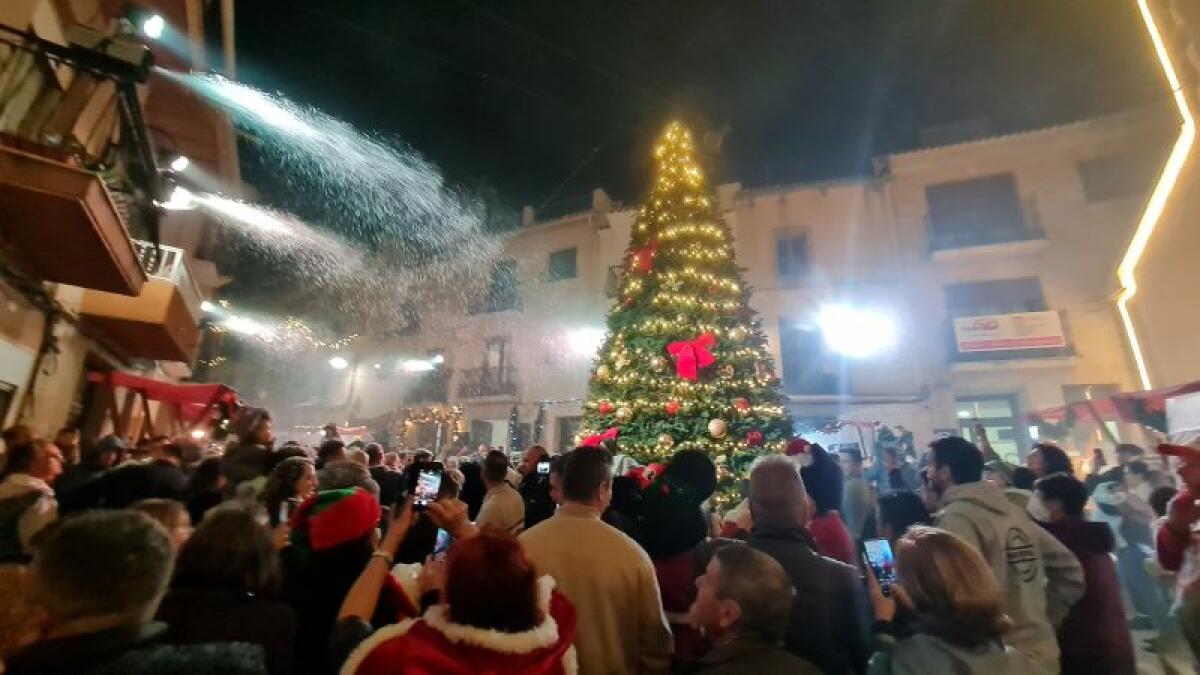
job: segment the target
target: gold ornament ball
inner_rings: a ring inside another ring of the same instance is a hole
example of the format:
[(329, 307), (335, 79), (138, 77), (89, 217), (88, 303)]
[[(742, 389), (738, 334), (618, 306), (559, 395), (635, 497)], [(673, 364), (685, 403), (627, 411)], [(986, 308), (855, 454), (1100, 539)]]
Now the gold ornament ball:
[(611, 373), (609, 367), (603, 364), (598, 366), (595, 372), (596, 379), (603, 380), (607, 379)]
[(660, 356), (656, 356), (651, 359), (650, 364), (652, 369), (659, 372), (665, 370), (668, 364), (666, 358)]
[(633, 416), (633, 411), (627, 407), (622, 407), (617, 409), (615, 416), (617, 421), (623, 424), (629, 422)]
[(718, 439), (725, 437), (728, 432), (728, 427), (726, 421), (720, 418), (713, 418), (708, 425), (708, 430), (711, 436)]
[(675, 440), (671, 434), (667, 433), (663, 433), (657, 437), (657, 444), (661, 447), (665, 448), (669, 448), (673, 446), (675, 442)]
[(729, 335), (730, 339), (738, 343), (742, 343), (748, 336), (748, 332), (745, 328), (738, 326), (730, 330)]

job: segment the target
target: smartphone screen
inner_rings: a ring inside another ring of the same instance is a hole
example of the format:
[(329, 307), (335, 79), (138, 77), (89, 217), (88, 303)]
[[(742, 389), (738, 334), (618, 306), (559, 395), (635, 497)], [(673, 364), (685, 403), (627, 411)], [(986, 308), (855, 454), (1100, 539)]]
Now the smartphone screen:
[(537, 463), (537, 473), (541, 475), (548, 475), (550, 471), (550, 461), (542, 461)]
[(879, 538), (864, 540), (864, 547), (868, 563), (872, 570), (884, 593), (889, 595), (891, 586), (896, 582), (894, 555), (887, 539)]
[(414, 505), (421, 510), (437, 498), (439, 492), (443, 474), (441, 467), (422, 467), (418, 471), (415, 489), (413, 493), (414, 499)]
[(446, 552), (452, 542), (452, 538), (446, 530), (439, 528), (436, 534), (435, 546), (432, 553), (436, 556)]

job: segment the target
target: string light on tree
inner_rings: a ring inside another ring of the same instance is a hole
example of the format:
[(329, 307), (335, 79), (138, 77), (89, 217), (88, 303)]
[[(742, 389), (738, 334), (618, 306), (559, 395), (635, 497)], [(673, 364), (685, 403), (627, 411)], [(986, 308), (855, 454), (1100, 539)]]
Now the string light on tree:
[(609, 314), (607, 339), (596, 357), (582, 428), (595, 430), (618, 429), (617, 445), (642, 462), (661, 461), (683, 448), (708, 452), (719, 465), (720, 487), (714, 501), (725, 506), (734, 497), (734, 484), (757, 454), (781, 451), (792, 435), (792, 421), (780, 398), (766, 339), (749, 306), (749, 292), (735, 263), (732, 234), (721, 218), (698, 161), (693, 135), (678, 121), (668, 126), (653, 148), (655, 170), (650, 192), (635, 218), (618, 295), (620, 300)]

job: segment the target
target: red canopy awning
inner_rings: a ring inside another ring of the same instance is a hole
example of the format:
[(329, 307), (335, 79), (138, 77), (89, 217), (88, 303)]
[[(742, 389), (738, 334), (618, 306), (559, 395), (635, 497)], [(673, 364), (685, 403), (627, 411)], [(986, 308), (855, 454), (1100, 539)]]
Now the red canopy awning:
[(1161, 432), (1166, 433), (1165, 406), (1166, 400), (1178, 396), (1200, 391), (1200, 381), (1152, 390), (1122, 393), (1106, 398), (1080, 402), (1030, 413), (1028, 417), (1031, 422), (1070, 426), (1079, 421), (1097, 423), (1102, 422), (1122, 422), (1140, 424), (1153, 428)]
[(219, 406), (224, 405), (236, 408), (239, 403), (237, 392), (224, 384), (171, 383), (128, 373), (113, 371), (109, 372), (92, 372), (88, 374), (89, 382), (138, 391), (149, 400), (179, 406), (180, 416), (186, 423), (195, 423), (218, 411)]

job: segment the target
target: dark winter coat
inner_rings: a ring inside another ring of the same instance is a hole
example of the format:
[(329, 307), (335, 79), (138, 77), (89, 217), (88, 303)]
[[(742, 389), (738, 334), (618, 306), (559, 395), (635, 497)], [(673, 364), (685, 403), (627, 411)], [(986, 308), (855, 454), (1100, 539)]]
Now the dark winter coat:
[(218, 643), (198, 645), (172, 645), (164, 643), (167, 625), (160, 622), (151, 623), (120, 627), (88, 634), (55, 639), (30, 646), (12, 657), (5, 663), (7, 675), (158, 675), (166, 672), (175, 675), (266, 675), (262, 647), (241, 643)]
[(519, 489), (525, 508), (525, 518), (524, 529), (529, 529), (554, 515), (556, 505), (550, 496), (549, 475), (540, 475), (534, 471), (524, 476)]
[(779, 528), (756, 524), (747, 540), (748, 545), (769, 555), (781, 564), (795, 586), (796, 592), (785, 640), (788, 651), (810, 662), (826, 673), (864, 672), (870, 655), (870, 621), (864, 582), (856, 568), (820, 555), (814, 551), (809, 535), (801, 528)]
[(379, 485), (379, 501), (384, 506), (390, 506), (397, 503), (405, 489), (405, 477), (402, 473), (390, 470), (383, 466), (374, 466), (369, 468), (370, 477)]
[(1113, 533), (1106, 523), (1085, 521), (1081, 518), (1068, 518), (1054, 523), (1044, 523), (1043, 527), (1053, 535), (1078, 558), (1083, 568), (1086, 586), (1083, 596), (1069, 611), (1057, 632), (1061, 655), (1062, 673), (1066, 675), (1103, 672), (1115, 675), (1131, 675), (1136, 672), (1134, 653), (1122, 603), (1118, 574), (1111, 556), (1115, 546)]
[(238, 484), (266, 475), (268, 471), (268, 463), (272, 450), (266, 446), (260, 444), (243, 443), (234, 446), (226, 450), (221, 462), (221, 471), (228, 481), (230, 490), (234, 489)]
[(269, 673), (293, 673), (293, 655), (297, 616), (288, 604), (225, 589), (173, 588), (167, 594), (160, 605), (157, 618), (169, 625), (167, 640), (174, 644), (193, 644), (215, 642), (242, 642), (258, 645), (263, 648)]
[(167, 461), (157, 460), (141, 464), (133, 464), (112, 470), (98, 480), (98, 488), (101, 505), (108, 508), (124, 508), (137, 501), (152, 498), (177, 500), (181, 501), (185, 499), (189, 480), (180, 468)]
[(809, 662), (786, 651), (782, 645), (748, 637), (735, 639), (730, 643), (717, 646), (695, 664), (682, 670), (689, 675), (818, 675), (822, 672)]

